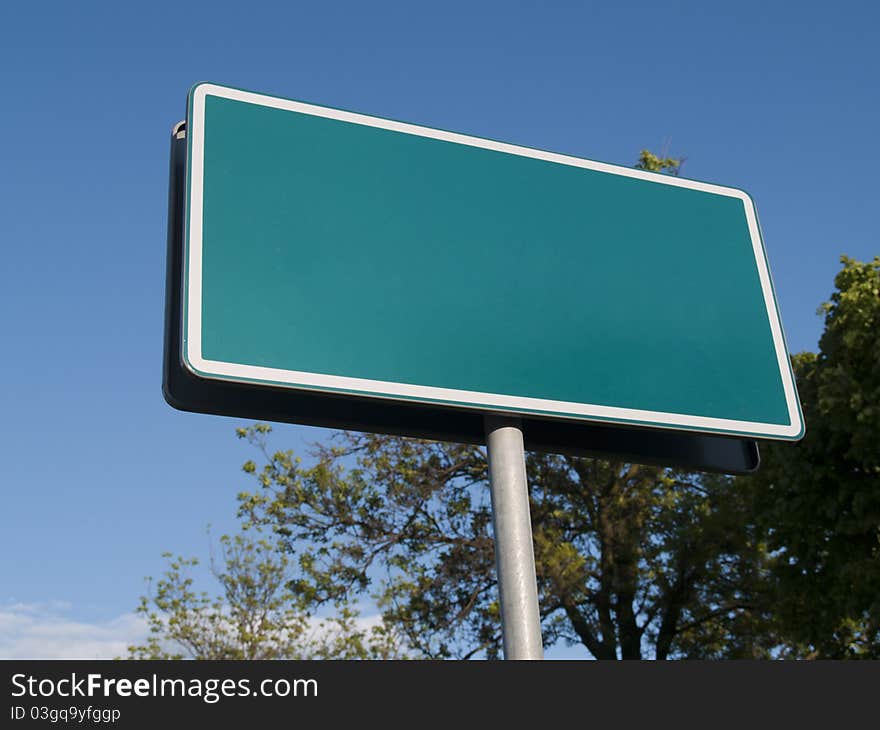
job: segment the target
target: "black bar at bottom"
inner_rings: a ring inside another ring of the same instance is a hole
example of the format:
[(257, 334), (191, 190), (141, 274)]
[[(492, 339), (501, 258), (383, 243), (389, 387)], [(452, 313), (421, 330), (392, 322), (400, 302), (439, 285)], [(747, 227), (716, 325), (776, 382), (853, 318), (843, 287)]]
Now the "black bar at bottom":
[(623, 728), (670, 726), (686, 728), (725, 727), (855, 727), (861, 719), (865, 728), (876, 724), (874, 696), (878, 669), (869, 662), (417, 662), (336, 662), (326, 661), (222, 662), (4, 661), (0, 662), (5, 702), (0, 704), (0, 726), (5, 728), (56, 727), (174, 728), (359, 727), (496, 727), (498, 722), (510, 722), (516, 727), (561, 727), (562, 721), (574, 721), (570, 727), (593, 726), (599, 721)]

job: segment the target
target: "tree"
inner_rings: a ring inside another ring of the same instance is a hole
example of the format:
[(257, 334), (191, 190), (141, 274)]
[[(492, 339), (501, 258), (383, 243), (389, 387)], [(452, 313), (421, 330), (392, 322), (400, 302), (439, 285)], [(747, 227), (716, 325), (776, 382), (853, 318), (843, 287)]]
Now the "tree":
[[(529, 454), (527, 461), (544, 641), (580, 643), (596, 658), (764, 656), (768, 620), (758, 601), (765, 555), (747, 518), (746, 505), (729, 478), (678, 473), (667, 469), (544, 454)], [(273, 530), (286, 550), (299, 553), (298, 576), (291, 586), (296, 595), (315, 605), (372, 592), (387, 622), (401, 632), (412, 651), (427, 658), (499, 656), (500, 628), (484, 447), (369, 434), (341, 434), (333, 445), (317, 446), (314, 465), (306, 467), (289, 451), (268, 450), (269, 425), (261, 424), (238, 432), (262, 449), (266, 464), (245, 463), (245, 471), (258, 477), (259, 489), (240, 495), (240, 511), (248, 525)]]
[(819, 343), (819, 353), (801, 353), (793, 358), (807, 429), (805, 437), (799, 444), (770, 444), (763, 450), (763, 466), (750, 480), (755, 510), (775, 557), (773, 564), (779, 619), (793, 655), (829, 657), (880, 657), (880, 256), (865, 264), (843, 256), (831, 301), (819, 308), (825, 317), (825, 329)]
[(129, 647), (129, 659), (220, 659), (401, 658), (403, 653), (396, 635), (383, 623), (368, 627), (359, 626), (357, 613), (346, 604), (336, 605), (337, 612), (333, 617), (319, 621), (312, 620), (300, 598), (288, 589), (290, 559), (271, 542), (245, 532), (233, 537), (221, 536), (222, 565), (218, 566), (212, 558), (212, 572), (222, 588), (220, 596), (196, 591), (190, 572), (200, 561), (165, 554), (169, 565), (163, 577), (157, 581), (155, 594), (142, 597), (137, 612), (147, 620), (149, 634), (144, 644)]

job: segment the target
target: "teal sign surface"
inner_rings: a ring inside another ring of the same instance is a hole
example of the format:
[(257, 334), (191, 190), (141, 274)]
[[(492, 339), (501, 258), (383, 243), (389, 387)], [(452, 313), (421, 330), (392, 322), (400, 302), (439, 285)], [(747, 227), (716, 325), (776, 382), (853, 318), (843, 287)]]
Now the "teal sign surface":
[(183, 364), (198, 377), (445, 405), (475, 410), (794, 440), (803, 434), (803, 422), (753, 201), (742, 191), (209, 84), (199, 84), (190, 93), (188, 115)]

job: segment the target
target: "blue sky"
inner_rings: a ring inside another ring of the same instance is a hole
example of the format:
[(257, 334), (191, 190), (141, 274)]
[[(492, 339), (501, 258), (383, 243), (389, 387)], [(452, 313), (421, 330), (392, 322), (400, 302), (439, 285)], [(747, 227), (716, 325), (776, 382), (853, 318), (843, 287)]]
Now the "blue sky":
[[(152, 3), (142, 11), (127, 3), (5, 3), (0, 11), (0, 207), (2, 347), (0, 563), (0, 656), (25, 651), (17, 638), (75, 626), (88, 656), (110, 651), (94, 637), (132, 630), (126, 620), (144, 586), (143, 577), (162, 571), (161, 551), (205, 555), (207, 523), (218, 533), (234, 525), (234, 494), (250, 484), (238, 467), (254, 454), (233, 436), (237, 420), (176, 412), (164, 403), (160, 390), (169, 131), (184, 116), (185, 94), (194, 82), (206, 80), (621, 164), (631, 164), (644, 146), (687, 157), (683, 175), (747, 189), (757, 203), (791, 350), (814, 349), (822, 327), (815, 308), (828, 297), (842, 252), (864, 260), (878, 253), (877, 217), (880, 121), (878, 7), (875, 3), (768, 3), (751, 3), (334, 3)], [(276, 429), (275, 445), (299, 447), (328, 433), (285, 425)]]

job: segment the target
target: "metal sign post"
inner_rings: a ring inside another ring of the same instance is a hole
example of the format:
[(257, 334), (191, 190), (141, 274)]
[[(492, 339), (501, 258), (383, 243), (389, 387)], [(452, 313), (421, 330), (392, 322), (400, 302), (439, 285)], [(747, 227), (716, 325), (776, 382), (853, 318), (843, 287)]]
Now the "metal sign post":
[(501, 609), (504, 659), (538, 660), (543, 658), (543, 651), (537, 591), (535, 562), (531, 528), (523, 435), (517, 418), (487, 416), (485, 420), (497, 572)]

